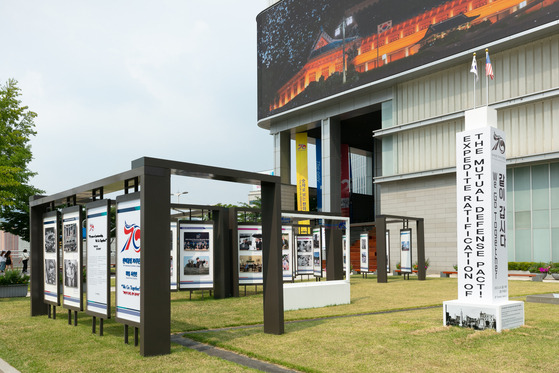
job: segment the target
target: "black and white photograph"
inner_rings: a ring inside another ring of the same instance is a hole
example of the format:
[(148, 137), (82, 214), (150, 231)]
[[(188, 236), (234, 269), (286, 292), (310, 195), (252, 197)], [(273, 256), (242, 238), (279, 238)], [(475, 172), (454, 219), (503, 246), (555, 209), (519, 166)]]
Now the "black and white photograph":
[(208, 275), (210, 271), (210, 257), (206, 255), (202, 256), (194, 255), (196, 256), (184, 256), (184, 275)]
[(308, 238), (310, 239), (302, 240), (298, 240), (297, 245), (297, 252), (300, 253), (310, 253), (312, 250), (312, 245), (310, 237)]
[(361, 262), (363, 263), (367, 263), (367, 257), (366, 253), (362, 253), (361, 256)]
[(367, 249), (367, 240), (362, 238), (361, 241), (361, 250), (362, 250), (366, 251)]
[(74, 260), (64, 259), (64, 285), (67, 287), (78, 288), (78, 280), (79, 276), (78, 267), (78, 261)]
[(56, 261), (53, 259), (45, 259), (45, 280), (46, 284), (52, 285), (56, 285)]
[(64, 230), (64, 235), (63, 248), (65, 252), (76, 252), (78, 245), (78, 235), (77, 224), (72, 223), (70, 224), (65, 224), (63, 228)]
[(313, 233), (313, 248), (317, 249), (318, 248), (320, 247), (320, 233), (316, 232), (318, 233)]
[(188, 251), (208, 251), (210, 247), (210, 239), (209, 232), (184, 232), (184, 245), (183, 250)]
[(239, 236), (239, 250), (250, 250), (252, 245), (252, 239), (251, 234), (244, 233), (240, 233)]
[(496, 321), (496, 317), (491, 309), (485, 309), (478, 307), (465, 307), (461, 308), (453, 307), (452, 311), (447, 310), (445, 313), (445, 322), (447, 326), (454, 326), (467, 327), (475, 330), (496, 329), (497, 328)]
[(56, 252), (56, 241), (55, 228), (53, 227), (46, 227), (44, 233), (44, 238), (45, 252), (49, 253), (53, 253)]
[(262, 255), (240, 255), (239, 259), (240, 269), (239, 267), (240, 272), (252, 272), (261, 273), (263, 268), (262, 263)]
[(312, 266), (312, 262), (311, 260), (312, 256), (309, 252), (309, 254), (302, 254), (297, 256), (297, 263), (298, 267), (310, 267)]

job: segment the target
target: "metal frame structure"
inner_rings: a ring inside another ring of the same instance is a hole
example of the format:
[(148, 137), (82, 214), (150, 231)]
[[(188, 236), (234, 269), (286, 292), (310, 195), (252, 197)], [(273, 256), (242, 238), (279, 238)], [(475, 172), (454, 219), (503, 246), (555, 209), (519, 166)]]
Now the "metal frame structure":
[(391, 215), (376, 215), (375, 224), (377, 231), (377, 283), (387, 283), (386, 256), (386, 226), (389, 224), (403, 224), (403, 228), (408, 228), (410, 220), (414, 220), (416, 224), (417, 250), (418, 272), (418, 280), (426, 280), (425, 257), (424, 222), (424, 218), (419, 218)]
[[(283, 283), (281, 267), (281, 207), (280, 178), (276, 176), (147, 157), (132, 161), (131, 170), (49, 196), (35, 196), (30, 199), (31, 277), (39, 280), (31, 282), (31, 316), (46, 315), (48, 311), (43, 299), (44, 290), (43, 247), (42, 219), (44, 213), (71, 199), (77, 204), (84, 204), (90, 202), (99, 195), (122, 191), (127, 195), (130, 188), (140, 192), (141, 208), (141, 292), (140, 353), (144, 356), (170, 354), (170, 273), (168, 253), (170, 242), (169, 232), (170, 220), (170, 176), (174, 175), (260, 185), (262, 193), (262, 210), (263, 244), (264, 292), (264, 332), (270, 334), (284, 334)], [(212, 218), (219, 221), (228, 219), (225, 215)]]

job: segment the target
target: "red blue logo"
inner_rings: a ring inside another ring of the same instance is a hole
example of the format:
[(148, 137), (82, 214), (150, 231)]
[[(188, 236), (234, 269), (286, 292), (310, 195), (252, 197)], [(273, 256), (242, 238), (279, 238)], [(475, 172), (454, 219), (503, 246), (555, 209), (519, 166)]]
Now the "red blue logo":
[(135, 252), (140, 252), (140, 238), (141, 234), (140, 227), (134, 223), (129, 225), (125, 222), (124, 230), (124, 234), (128, 236), (126, 241), (121, 251), (122, 252), (129, 250), (131, 243)]

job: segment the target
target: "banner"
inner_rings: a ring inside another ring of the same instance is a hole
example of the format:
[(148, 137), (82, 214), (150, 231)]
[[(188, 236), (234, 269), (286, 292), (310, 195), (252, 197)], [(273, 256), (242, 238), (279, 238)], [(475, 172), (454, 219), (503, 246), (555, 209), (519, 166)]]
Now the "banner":
[(238, 237), (239, 249), (238, 253), (239, 257), (239, 285), (252, 284), (263, 284), (262, 241), (262, 230), (261, 226), (238, 226)]
[(321, 228), (315, 228), (311, 231), (313, 232), (312, 236), (313, 240), (313, 273), (315, 277), (322, 277), (322, 245)]
[[(309, 211), (309, 199), (308, 176), (307, 134), (306, 132), (305, 132), (296, 134), (296, 164), (297, 186), (297, 211)], [(302, 228), (299, 233), (310, 233), (306, 228)], [(300, 224), (304, 225), (308, 225), (310, 221), (301, 221)]]
[(110, 238), (109, 231), (110, 200), (93, 201), (86, 206), (86, 251), (87, 261), (86, 284), (86, 313), (90, 315), (105, 318), (110, 318), (110, 277), (109, 266), (110, 251), (109, 242)]
[(317, 188), (317, 211), (322, 211), (322, 154), (321, 139), (317, 139), (316, 144), (316, 166)]
[(177, 283), (178, 271), (177, 273), (178, 263), (178, 240), (177, 223), (172, 221), (170, 231), (170, 243), (171, 241), (170, 248), (170, 290), (177, 290), (178, 286)]
[(349, 148), (348, 144), (341, 144), (341, 213), (343, 217), (350, 217), (350, 179)]
[(116, 235), (117, 239), (116, 250), (116, 292), (115, 296), (116, 300), (116, 317), (117, 321), (139, 327), (141, 312), (140, 300), (141, 290), (140, 282), (141, 276), (141, 247), (140, 243), (141, 233), (140, 221), (141, 215), (140, 192), (117, 197), (117, 218)]
[(309, 275), (313, 274), (313, 259), (312, 261), (313, 252), (312, 248), (313, 244), (312, 242), (313, 238), (311, 235), (303, 235), (301, 236), (297, 236), (297, 275)]
[(289, 282), (293, 280), (293, 264), (292, 260), (293, 256), (292, 243), (292, 227), (282, 227), (282, 267), (283, 281), (287, 281)]

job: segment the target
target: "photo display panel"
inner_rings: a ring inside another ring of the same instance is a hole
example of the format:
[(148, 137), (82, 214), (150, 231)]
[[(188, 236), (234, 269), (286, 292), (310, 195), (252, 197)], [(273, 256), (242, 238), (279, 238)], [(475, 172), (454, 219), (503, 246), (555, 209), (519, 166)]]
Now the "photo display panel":
[(309, 275), (313, 274), (313, 262), (312, 258), (313, 254), (313, 235), (301, 235), (297, 237), (297, 275), (302, 275), (306, 274)]
[(252, 284), (262, 284), (263, 282), (262, 244), (262, 230), (261, 226), (244, 226), (238, 225), (239, 261), (239, 285)]
[(177, 290), (178, 276), (177, 270), (178, 266), (178, 240), (177, 223), (172, 221), (170, 232), (170, 243), (171, 241), (170, 248), (170, 290)]
[(45, 303), (56, 306), (60, 305), (58, 293), (59, 289), (58, 284), (59, 280), (58, 267), (59, 250), (58, 241), (58, 212), (54, 211), (43, 214), (43, 246), (44, 268), (44, 273), (45, 277), (44, 282), (44, 299)]
[(360, 234), (360, 271), (363, 272), (368, 272), (369, 270), (369, 252), (368, 239), (368, 235), (367, 233), (364, 233)]
[(313, 273), (315, 277), (322, 277), (322, 245), (321, 228), (315, 228), (312, 230), (313, 244)]
[(412, 272), (412, 258), (411, 235), (411, 229), (400, 229), (401, 253), (401, 272), (405, 272), (410, 273)]
[(82, 265), (82, 223), (81, 206), (73, 206), (62, 210), (62, 238), (63, 260), (63, 307), (77, 311), (83, 310), (83, 293), (82, 288), (83, 284)]
[(346, 241), (346, 234), (342, 235), (342, 239), (343, 257), (343, 268), (344, 274), (346, 271), (346, 264), (347, 260), (346, 253), (346, 246), (347, 248)]
[(141, 235), (141, 229), (140, 225), (141, 213), (140, 192), (117, 197), (117, 220), (116, 235), (117, 239), (116, 252), (116, 317), (117, 321), (135, 326), (139, 326), (141, 317), (140, 300), (141, 290), (140, 283), (141, 275), (140, 271), (141, 249), (140, 241)]
[(197, 224), (190, 222), (179, 224), (180, 230), (180, 243), (179, 247), (180, 257), (180, 289), (196, 289), (213, 288), (213, 279), (214, 275), (213, 264), (213, 224)]
[(282, 265), (283, 281), (292, 281), (293, 277), (292, 248), (292, 227), (282, 227)]
[(388, 229), (386, 232), (386, 238), (385, 242), (386, 246), (386, 267), (387, 273), (390, 272), (390, 232)]
[(90, 315), (108, 319), (110, 316), (110, 247), (109, 243), (110, 239), (110, 200), (101, 200), (92, 202), (86, 205), (86, 252), (87, 261), (86, 282), (86, 313)]

